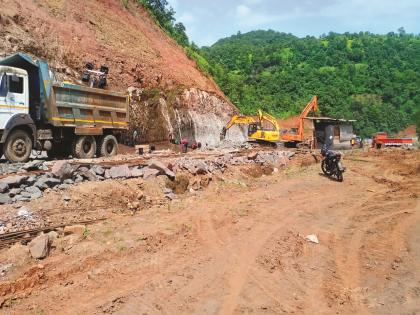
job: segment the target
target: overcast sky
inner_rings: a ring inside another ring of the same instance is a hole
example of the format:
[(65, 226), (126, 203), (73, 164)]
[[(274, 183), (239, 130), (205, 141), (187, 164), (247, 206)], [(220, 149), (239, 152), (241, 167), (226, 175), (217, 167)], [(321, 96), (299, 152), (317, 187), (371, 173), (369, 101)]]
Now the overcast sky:
[(420, 0), (167, 0), (175, 10), (177, 20), (185, 24), (190, 39), (200, 46), (212, 44), (221, 38), (235, 34), (239, 31), (244, 32), (259, 29), (270, 29), (294, 34), (298, 36), (313, 35), (317, 36), (332, 31), (340, 33), (348, 31), (352, 32), (367, 31), (375, 33), (387, 33), (391, 31), (397, 31), (399, 27), (403, 26), (407, 32), (420, 34)]

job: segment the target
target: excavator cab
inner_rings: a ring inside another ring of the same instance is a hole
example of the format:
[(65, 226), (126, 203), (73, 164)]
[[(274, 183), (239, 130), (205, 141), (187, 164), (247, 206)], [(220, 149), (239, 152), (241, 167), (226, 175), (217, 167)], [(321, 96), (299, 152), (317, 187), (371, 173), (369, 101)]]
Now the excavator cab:
[(248, 130), (248, 136), (250, 137), (254, 134), (260, 129), (261, 129), (259, 124), (257, 123), (251, 123), (250, 125), (249, 123)]

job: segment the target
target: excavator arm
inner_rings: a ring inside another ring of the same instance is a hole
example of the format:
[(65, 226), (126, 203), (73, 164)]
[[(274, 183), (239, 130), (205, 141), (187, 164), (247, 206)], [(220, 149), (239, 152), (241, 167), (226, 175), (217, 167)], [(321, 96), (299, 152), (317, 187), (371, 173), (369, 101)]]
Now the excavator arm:
[(260, 122), (265, 121), (267, 121), (273, 125), (275, 131), (280, 131), (280, 128), (277, 119), (273, 116), (267, 113), (260, 110), (258, 111), (259, 115)]
[(253, 116), (242, 116), (234, 115), (229, 122), (224, 126), (220, 135), (220, 140), (224, 140), (226, 135), (227, 130), (229, 130), (232, 126), (236, 125), (247, 124), (254, 124), (258, 122)]
[(309, 114), (312, 110), (315, 113), (319, 110), (318, 105), (318, 98), (317, 96), (313, 96), (313, 97), (309, 103), (307, 104), (305, 108), (300, 115), (299, 120), (299, 135), (303, 140), (304, 134), (304, 120)]

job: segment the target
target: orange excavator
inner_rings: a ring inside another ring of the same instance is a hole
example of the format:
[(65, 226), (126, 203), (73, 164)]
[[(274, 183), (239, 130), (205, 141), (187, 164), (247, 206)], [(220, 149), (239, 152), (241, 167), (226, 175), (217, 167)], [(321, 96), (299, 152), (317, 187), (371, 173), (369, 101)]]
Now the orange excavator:
[(308, 146), (313, 149), (315, 142), (313, 137), (305, 139), (304, 130), (304, 120), (312, 111), (316, 116), (316, 112), (319, 110), (318, 105), (318, 100), (317, 96), (313, 96), (311, 100), (306, 106), (300, 115), (298, 119), (298, 126), (291, 128), (281, 135), (281, 141), (288, 145), (301, 146)]

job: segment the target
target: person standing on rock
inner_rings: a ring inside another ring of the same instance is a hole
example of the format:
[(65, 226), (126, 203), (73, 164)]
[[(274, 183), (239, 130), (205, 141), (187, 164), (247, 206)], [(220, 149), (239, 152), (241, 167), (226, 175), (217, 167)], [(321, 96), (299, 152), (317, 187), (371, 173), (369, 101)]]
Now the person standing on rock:
[(181, 151), (183, 153), (187, 153), (188, 149), (188, 139), (184, 138), (185, 139), (182, 139), (180, 143)]

